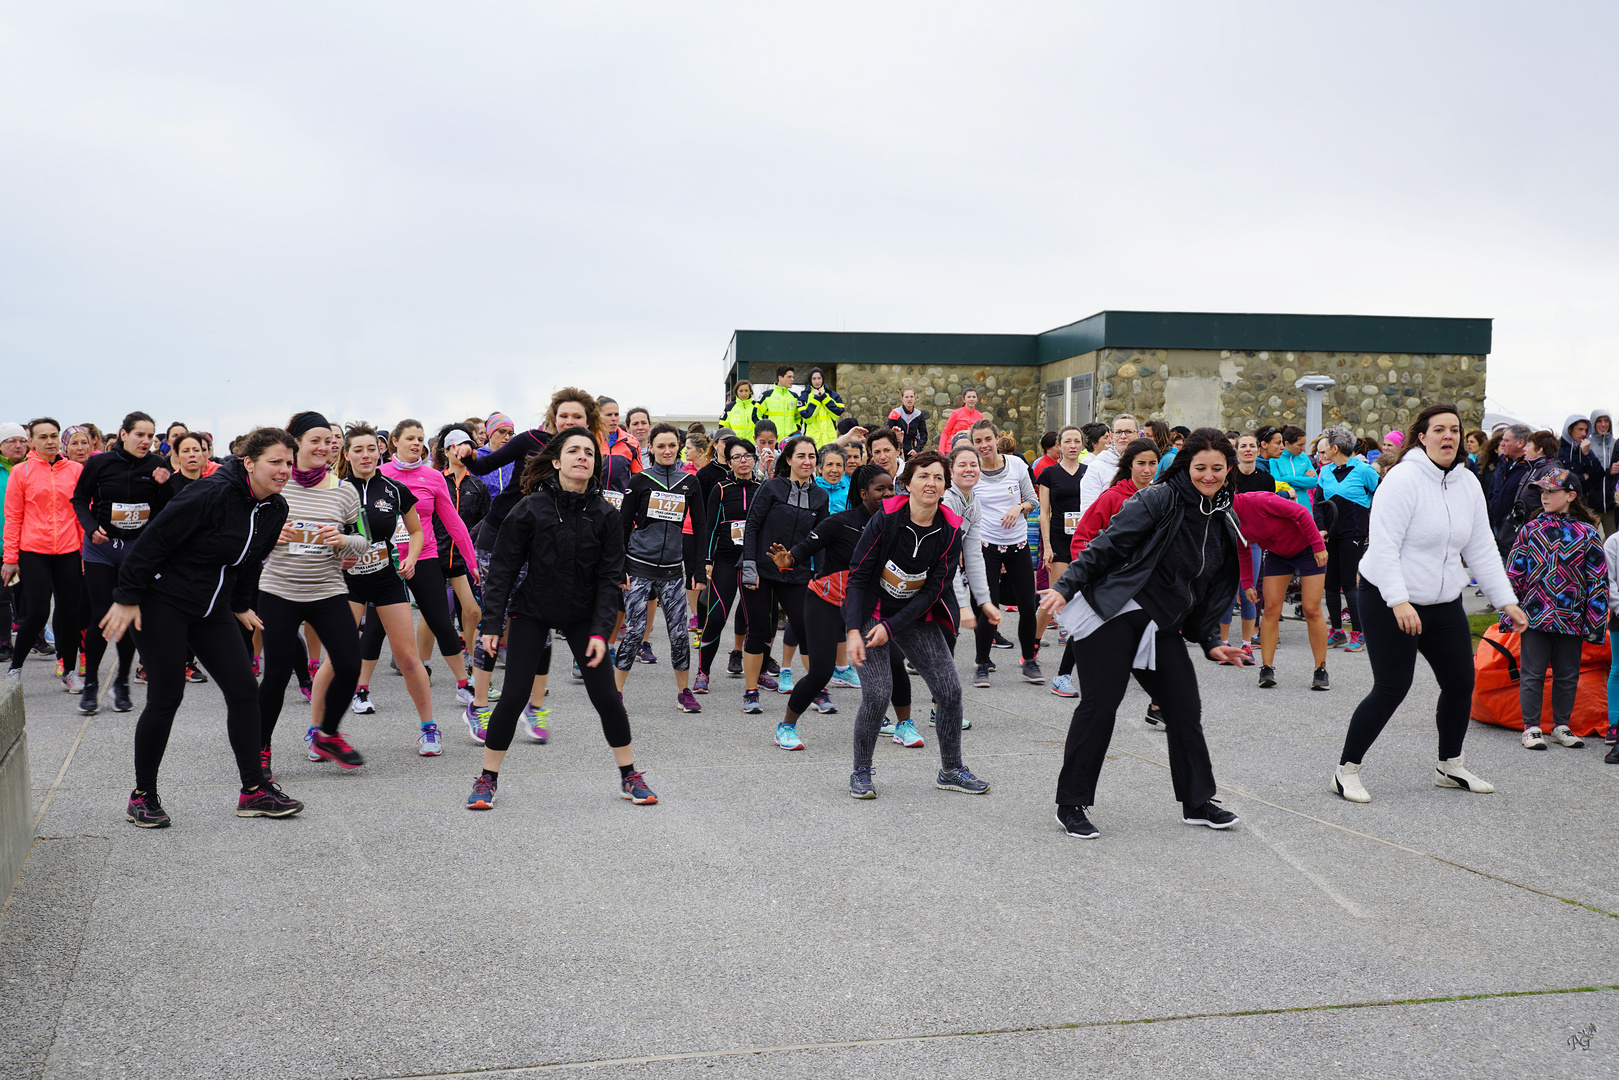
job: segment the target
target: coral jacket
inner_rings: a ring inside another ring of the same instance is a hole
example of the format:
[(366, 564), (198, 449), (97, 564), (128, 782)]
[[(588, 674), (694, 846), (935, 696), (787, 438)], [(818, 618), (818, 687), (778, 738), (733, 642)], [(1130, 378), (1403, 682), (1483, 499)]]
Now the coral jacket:
[(5, 492), (4, 563), (17, 564), (21, 551), (43, 554), (65, 554), (78, 551), (83, 543), (83, 530), (72, 505), (73, 494), (83, 466), (62, 456), (49, 464), (31, 450), (24, 462), (12, 468)]

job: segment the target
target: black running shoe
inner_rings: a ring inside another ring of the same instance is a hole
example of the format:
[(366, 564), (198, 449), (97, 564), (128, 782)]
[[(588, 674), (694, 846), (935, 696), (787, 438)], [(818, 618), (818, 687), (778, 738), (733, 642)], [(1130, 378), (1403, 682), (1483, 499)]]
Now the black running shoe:
[(997, 630), (992, 639), (992, 647), (1002, 649), (1013, 649), (1014, 643), (1007, 639), (1002, 633)]
[(81, 714), (88, 715), (96, 713), (98, 709), (99, 686), (96, 680), (92, 678), (86, 678), (80, 697), (78, 710)]
[(1312, 680), (1311, 690), (1316, 691), (1325, 691), (1330, 690), (1330, 682), (1326, 667), (1324, 666), (1315, 669)]
[(186, 670), (186, 680), (188, 683), (199, 684), (206, 683), (209, 681), (206, 675), (199, 669), (194, 666), (188, 666)]
[(315, 728), (310, 746), (311, 752), (318, 755), (323, 759), (332, 761), (344, 769), (356, 769), (365, 763), (363, 757), (349, 745), (345, 737), (340, 733), (329, 734)]
[(727, 673), (729, 677), (738, 678), (744, 676), (743, 658), (742, 653), (738, 651), (734, 651), (729, 654), (727, 662)]
[(1151, 702), (1145, 715), (1145, 721), (1150, 728), (1161, 731), (1167, 730), (1167, 725), (1161, 707)]
[(1261, 665), (1259, 680), (1258, 684), (1260, 688), (1271, 688), (1277, 685), (1273, 667), (1269, 665)]
[(1189, 825), (1202, 825), (1219, 830), (1229, 828), (1239, 820), (1236, 814), (1223, 808), (1213, 799), (1199, 805), (1183, 804), (1183, 822)]
[(140, 792), (132, 791), (126, 810), (126, 819), (142, 828), (162, 828), (171, 826), (171, 820), (162, 807), (156, 792)]
[(1068, 835), (1076, 838), (1093, 839), (1099, 835), (1099, 829), (1087, 818), (1083, 807), (1075, 805), (1058, 805), (1056, 819)]
[(113, 711), (121, 713), (131, 711), (132, 703), (129, 686), (127, 679), (116, 679), (112, 686)]
[(278, 786), (272, 783), (266, 783), (253, 791), (240, 793), (237, 816), (242, 817), (262, 816), (267, 817), (285, 817), (295, 815), (304, 808), (304, 804), (285, 795)]

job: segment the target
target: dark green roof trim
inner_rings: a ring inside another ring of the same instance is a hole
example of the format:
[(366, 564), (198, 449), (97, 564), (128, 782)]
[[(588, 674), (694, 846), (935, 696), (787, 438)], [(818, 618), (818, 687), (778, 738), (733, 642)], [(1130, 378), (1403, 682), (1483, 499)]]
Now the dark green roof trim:
[(1040, 363), (1047, 363), (1102, 348), (1149, 348), (1448, 354), (1489, 354), (1491, 347), (1492, 319), (1340, 315), (1252, 314), (1106, 311), (1038, 335)]

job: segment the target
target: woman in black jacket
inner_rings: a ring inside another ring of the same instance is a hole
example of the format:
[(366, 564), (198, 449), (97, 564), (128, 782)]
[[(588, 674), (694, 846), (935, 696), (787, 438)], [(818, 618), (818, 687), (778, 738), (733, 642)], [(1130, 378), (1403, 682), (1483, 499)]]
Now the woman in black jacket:
[(304, 805), (284, 795), (262, 772), (258, 689), (240, 627), (263, 629), (253, 609), (263, 561), (282, 538), (288, 510), (280, 491), (291, 478), (297, 443), (282, 429), (261, 428), (247, 436), (241, 455), (179, 494), (145, 529), (140, 540), (126, 556), (109, 611), (100, 623), (107, 641), (116, 642), (133, 625), (147, 675), (146, 704), (134, 729), (136, 786), (130, 797), (125, 818), (141, 827), (165, 827), (171, 823), (157, 795), (157, 774), (186, 682), (186, 659), (189, 650), (200, 660), (225, 698), (227, 730), (242, 784), (236, 815), (282, 817), (298, 813)]
[[(618, 613), (620, 587), (624, 579), (624, 534), (619, 512), (603, 498), (597, 442), (588, 429), (578, 426), (564, 428), (535, 456), (522, 476), (522, 488), (529, 493), (513, 508), (500, 529), (484, 590), (484, 613), (480, 631), (483, 648), (493, 657), (508, 616), (507, 677), (514, 687), (527, 687), (538, 672), (552, 630), (569, 643), (621, 774), (621, 797), (642, 805), (658, 802), (634, 764), (629, 720), (606, 659), (606, 641)], [(470, 810), (492, 809), (501, 765), (527, 698), (515, 692), (502, 696), (489, 715), (483, 770), (466, 802)], [(521, 570), (527, 575), (516, 585)]]
[(804, 624), (809, 637), (800, 639), (809, 658), (809, 672), (795, 684), (783, 719), (776, 727), (776, 744), (789, 752), (805, 748), (796, 731), (797, 720), (813, 703), (822, 714), (836, 711), (825, 691), (834, 671), (837, 647), (844, 642), (841, 608), (846, 592), (851, 560), (868, 521), (882, 508), (883, 500), (893, 494), (893, 478), (880, 466), (868, 464), (857, 469), (851, 478), (850, 494), (855, 504), (823, 520), (790, 551), (777, 542), (767, 552), (780, 572), (813, 562), (815, 573), (806, 592)]
[(698, 671), (693, 684), (694, 693), (707, 694), (711, 666), (719, 648), (728, 618), (733, 621), (735, 640), (727, 670), (735, 677), (742, 675), (742, 636), (746, 628), (745, 613), (735, 603), (740, 586), (739, 564), (748, 513), (760, 484), (752, 475), (755, 449), (750, 441), (733, 437), (722, 443), (728, 474), (705, 492), (706, 539), (700, 544), (707, 573), (709, 602), (704, 619)]
[(1063, 620), (1078, 647), (1081, 700), (1073, 715), (1057, 789), (1058, 819), (1069, 835), (1092, 839), (1098, 832), (1083, 811), (1094, 804), (1096, 784), (1111, 737), (1116, 712), (1133, 669), (1140, 671), (1167, 727), (1172, 784), (1186, 823), (1224, 829), (1235, 823), (1237, 816), (1215, 803), (1216, 786), (1202, 727), (1197, 681), (1183, 639), (1197, 642), (1211, 660), (1240, 662), (1240, 650), (1221, 643), (1220, 624), (1239, 582), (1238, 555), (1248, 550), (1232, 511), (1230, 477), (1236, 454), (1224, 434), (1204, 427), (1189, 435), (1169, 468), (1151, 485), (1130, 498), (1043, 597), (1041, 607), (1054, 616), (1072, 601), (1080, 606)]
[[(129, 551), (153, 518), (165, 507), (174, 492), (165, 459), (149, 453), (156, 427), (150, 415), (134, 411), (123, 419), (115, 448), (87, 459), (74, 490), (72, 505), (85, 534), (81, 550), (85, 583), (90, 603), (90, 626), (98, 625), (111, 605), (119, 572)], [(98, 711), (99, 669), (108, 641), (94, 632), (85, 635), (86, 674), (78, 711), (87, 715)], [(136, 647), (132, 636), (117, 641), (118, 667), (112, 683), (114, 711), (127, 713), (132, 707), (128, 683)]]
[(804, 621), (805, 597), (813, 568), (798, 566), (780, 571), (767, 554), (776, 543), (789, 549), (805, 539), (813, 528), (829, 514), (829, 496), (814, 481), (816, 450), (813, 440), (799, 434), (784, 441), (775, 460), (775, 475), (762, 484), (750, 507), (744, 533), (740, 571), (749, 628), (744, 649), (745, 688), (742, 712), (762, 713), (757, 686), (764, 655), (776, 625), (774, 611), (776, 604), (787, 615), (796, 642), (808, 642)]

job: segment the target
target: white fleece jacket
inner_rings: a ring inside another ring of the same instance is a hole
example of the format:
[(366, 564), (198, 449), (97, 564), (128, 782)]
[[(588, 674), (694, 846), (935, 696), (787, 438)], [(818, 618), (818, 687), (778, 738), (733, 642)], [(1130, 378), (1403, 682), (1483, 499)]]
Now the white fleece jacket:
[(1111, 486), (1119, 465), (1120, 456), (1117, 450), (1110, 443), (1103, 450), (1091, 455), (1086, 462), (1086, 475), (1081, 479), (1079, 508), (1082, 515), (1098, 497)]
[(1604, 544), (1604, 549), (1607, 566), (1609, 607), (1612, 614), (1619, 614), (1619, 532), (1615, 532)]
[(1486, 503), (1477, 478), (1462, 464), (1444, 472), (1423, 452), (1406, 454), (1380, 482), (1372, 502), (1368, 543), (1359, 568), (1361, 577), (1378, 588), (1389, 608), (1405, 602), (1417, 605), (1436, 605), (1455, 601), (1472, 576), (1498, 610), (1518, 601), (1508, 581), (1489, 523)]

